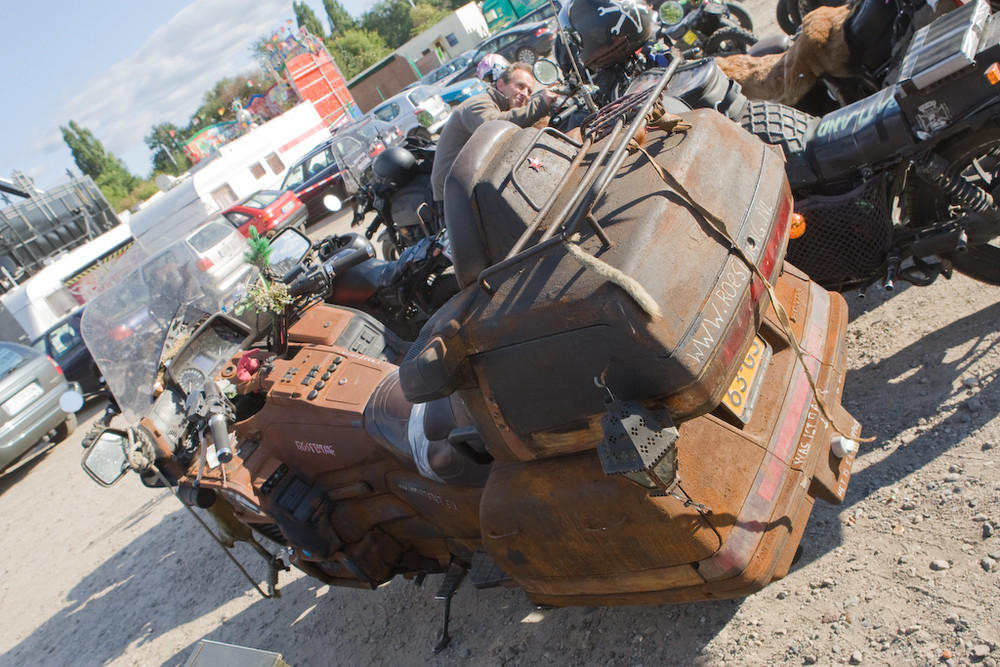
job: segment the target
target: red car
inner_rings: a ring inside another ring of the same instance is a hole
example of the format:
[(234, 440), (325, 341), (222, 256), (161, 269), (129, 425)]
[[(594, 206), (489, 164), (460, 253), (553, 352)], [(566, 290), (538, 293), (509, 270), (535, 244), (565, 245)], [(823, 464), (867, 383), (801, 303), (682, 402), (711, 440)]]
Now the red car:
[(262, 190), (248, 197), (239, 203), (222, 212), (222, 216), (244, 236), (249, 238), (251, 226), (255, 228), (260, 236), (270, 235), (289, 227), (304, 229), (307, 216), (307, 208), (292, 191)]

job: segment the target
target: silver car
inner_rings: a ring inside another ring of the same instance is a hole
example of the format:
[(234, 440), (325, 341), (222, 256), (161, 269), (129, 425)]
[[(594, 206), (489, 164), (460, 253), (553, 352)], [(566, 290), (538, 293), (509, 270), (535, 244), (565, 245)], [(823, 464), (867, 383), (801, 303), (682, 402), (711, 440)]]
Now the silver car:
[(46, 355), (26, 346), (8, 342), (0, 342), (0, 426), (0, 472), (6, 469), (28, 452), (41, 440), (51, 433), (56, 443), (71, 435), (77, 424), (76, 415), (72, 412), (66, 412), (60, 405), (60, 398), (70, 389), (80, 392), (79, 385), (68, 383), (58, 365)]
[(451, 114), (451, 107), (443, 101), (436, 88), (431, 86), (421, 85), (402, 92), (386, 100), (370, 111), (368, 115), (397, 126), (405, 137), (414, 135), (429, 139), (438, 133)]

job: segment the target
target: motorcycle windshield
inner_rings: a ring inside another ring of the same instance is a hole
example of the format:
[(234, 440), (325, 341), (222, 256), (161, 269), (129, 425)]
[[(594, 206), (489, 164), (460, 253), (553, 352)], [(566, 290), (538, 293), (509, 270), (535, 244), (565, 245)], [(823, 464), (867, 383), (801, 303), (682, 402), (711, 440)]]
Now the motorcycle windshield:
[[(136, 244), (116, 263), (114, 269), (103, 281), (104, 290), (86, 305), (81, 325), (82, 335), (110, 390), (117, 400), (125, 419), (132, 425), (136, 425), (152, 405), (161, 388), (161, 361), (164, 343), (175, 315), (194, 307), (206, 313), (231, 310), (234, 304), (246, 294), (247, 285), (257, 277), (256, 269), (243, 260), (247, 247), (245, 241), (230, 225), (211, 221), (161, 250), (151, 253)], [(180, 341), (170, 347), (179, 347)]]

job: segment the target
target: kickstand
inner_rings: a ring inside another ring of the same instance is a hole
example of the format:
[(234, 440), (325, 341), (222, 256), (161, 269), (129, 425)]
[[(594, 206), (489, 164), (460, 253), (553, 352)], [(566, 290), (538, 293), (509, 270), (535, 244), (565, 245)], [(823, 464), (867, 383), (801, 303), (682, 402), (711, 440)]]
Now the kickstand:
[(461, 583), (466, 573), (466, 569), (453, 562), (449, 567), (434, 599), (445, 601), (443, 625), (433, 652), (436, 655), (449, 646), (451, 638), (448, 632), (450, 617), (451, 600)]

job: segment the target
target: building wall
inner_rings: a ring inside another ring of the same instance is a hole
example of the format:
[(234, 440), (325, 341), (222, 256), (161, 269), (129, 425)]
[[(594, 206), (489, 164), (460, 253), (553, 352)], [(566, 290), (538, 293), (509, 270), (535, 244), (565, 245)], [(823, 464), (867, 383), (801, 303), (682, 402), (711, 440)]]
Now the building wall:
[(472, 48), (489, 35), (489, 30), (481, 12), (475, 3), (468, 3), (432, 27), (414, 38), (395, 51), (396, 53), (415, 62), (419, 61), (427, 52), (436, 53), (442, 63)]
[(354, 78), (347, 86), (362, 112), (366, 113), (384, 100), (398, 93), (407, 85), (417, 80), (417, 70), (423, 75), (443, 62), (469, 50), (490, 34), (486, 22), (476, 3), (472, 2), (461, 7), (434, 26), (411, 40), (395, 51), (391, 62), (374, 66)]
[(379, 68), (369, 72), (363, 79), (357, 78), (348, 84), (349, 89), (361, 111), (366, 113), (386, 99), (398, 93), (407, 85), (417, 80), (418, 76), (413, 64), (404, 57), (394, 54), (386, 64)]

